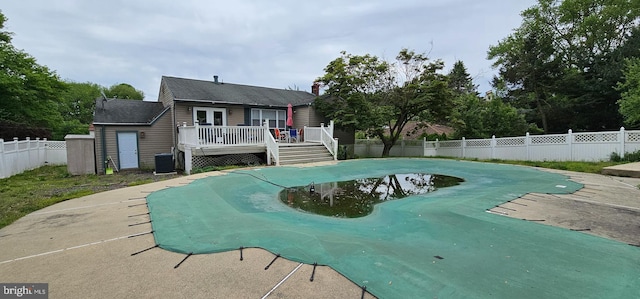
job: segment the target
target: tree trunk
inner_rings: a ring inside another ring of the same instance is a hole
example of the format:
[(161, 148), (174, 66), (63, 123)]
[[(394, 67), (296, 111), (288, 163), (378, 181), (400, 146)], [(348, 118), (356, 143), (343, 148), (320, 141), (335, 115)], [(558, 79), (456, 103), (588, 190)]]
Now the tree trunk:
[(384, 140), (383, 142), (384, 146), (383, 148), (382, 157), (389, 157), (390, 151), (390, 150), (393, 146), (393, 142), (389, 140), (389, 141)]
[(540, 100), (540, 99), (536, 93), (536, 103), (541, 119), (543, 127), (543, 130), (545, 134), (548, 134), (549, 131), (547, 117), (545, 112), (544, 111), (543, 105)]

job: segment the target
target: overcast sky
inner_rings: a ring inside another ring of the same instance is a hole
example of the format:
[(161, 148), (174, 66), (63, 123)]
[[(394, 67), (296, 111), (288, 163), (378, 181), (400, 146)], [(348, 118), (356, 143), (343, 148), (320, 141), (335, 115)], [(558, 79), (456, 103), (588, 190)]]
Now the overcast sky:
[(48, 66), (64, 80), (96, 83), (106, 87), (120, 83), (127, 83), (144, 92), (146, 100), (157, 100), (162, 75), (213, 81), (213, 75), (218, 75), (223, 82), (279, 88), (294, 88), (309, 91), (313, 81), (324, 74), (324, 68), (343, 51), (356, 55), (371, 54), (391, 60), (403, 48), (429, 53), (430, 59), (443, 59), (447, 72), (456, 60), (462, 60), (482, 93), (490, 88), (489, 82), (495, 73), (486, 57), (488, 48), (507, 36), (521, 24), (520, 12), (538, 2), (533, 0), (370, 0), (328, 0), (322, 1), (282, 0), (260, 1), (240, 0), (218, 1), (186, 0), (107, 0), (22, 0), (4, 1), (0, 9), (7, 18), (4, 29), (14, 33), (12, 44), (35, 57), (39, 64)]

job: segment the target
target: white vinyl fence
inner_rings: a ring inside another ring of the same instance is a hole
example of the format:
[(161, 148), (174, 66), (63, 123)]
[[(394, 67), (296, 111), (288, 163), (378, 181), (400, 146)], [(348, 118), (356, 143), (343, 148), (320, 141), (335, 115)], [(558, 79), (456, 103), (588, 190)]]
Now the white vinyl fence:
[(38, 138), (34, 140), (28, 139), (21, 141), (14, 137), (14, 140), (6, 142), (0, 138), (0, 178), (4, 178), (46, 165), (63, 165), (67, 163), (66, 141), (49, 141), (45, 139), (42, 140)]
[[(414, 141), (410, 143), (406, 141), (400, 144), (396, 144), (391, 150), (390, 156), (423, 156), (432, 157), (436, 156), (465, 158), (513, 160), (538, 161), (608, 161), (613, 152), (623, 157), (625, 153), (640, 151), (640, 131), (626, 131), (623, 127), (619, 131), (580, 133), (574, 133), (570, 130), (567, 134), (543, 135), (529, 135), (518, 137), (482, 139), (466, 139), (450, 141)], [(377, 157), (381, 156), (383, 146), (380, 141), (368, 140), (356, 140), (354, 151), (356, 155), (367, 157)]]
[[(390, 149), (390, 156), (401, 157), (410, 157), (425, 156), (426, 140), (400, 140)], [(354, 154), (361, 157), (381, 157), (384, 146), (381, 141), (376, 139), (355, 139)]]

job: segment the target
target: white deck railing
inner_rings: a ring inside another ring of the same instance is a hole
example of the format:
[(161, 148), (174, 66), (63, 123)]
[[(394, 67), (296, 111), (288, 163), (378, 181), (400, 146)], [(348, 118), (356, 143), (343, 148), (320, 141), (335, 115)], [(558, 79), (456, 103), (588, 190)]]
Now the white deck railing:
[(265, 127), (259, 126), (204, 126), (196, 124), (195, 126), (188, 126), (184, 125), (180, 127), (178, 137), (179, 143), (187, 146), (198, 147), (210, 147), (236, 145), (261, 145), (265, 143), (265, 131), (269, 132)]
[(271, 134), (269, 130), (264, 130), (264, 138), (267, 151), (267, 165), (271, 165), (272, 163), (272, 157), (275, 161), (276, 166), (280, 165), (279, 151), (279, 147), (275, 139)]
[(320, 127), (304, 127), (304, 140), (308, 142), (318, 142), (322, 143), (333, 156), (335, 161), (337, 160), (338, 146), (338, 140), (333, 137), (334, 129), (334, 123), (332, 120), (327, 128), (322, 123)]

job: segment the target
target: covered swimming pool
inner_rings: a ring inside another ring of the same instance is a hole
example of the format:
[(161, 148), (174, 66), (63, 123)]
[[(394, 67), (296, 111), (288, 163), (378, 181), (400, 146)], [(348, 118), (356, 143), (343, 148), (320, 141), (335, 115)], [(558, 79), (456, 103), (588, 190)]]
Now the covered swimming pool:
[[(273, 167), (230, 171), (225, 175), (203, 178), (185, 186), (167, 189), (150, 194), (147, 198), (156, 244), (167, 250), (189, 254), (203, 254), (234, 250), (244, 247), (260, 247), (291, 260), (312, 264), (328, 265), (377, 296), (384, 298), (464, 297), (471, 298), (495, 297), (504, 298), (569, 298), (638, 297), (640, 280), (640, 249), (626, 244), (566, 229), (542, 225), (533, 221), (505, 217), (486, 212), (491, 208), (529, 193), (571, 193), (583, 187), (564, 176), (526, 167), (436, 159), (368, 159), (345, 161), (332, 165), (313, 167)], [(357, 218), (336, 218), (302, 212), (283, 203), (277, 196), (285, 188), (318, 183), (384, 176), (398, 173), (435, 173), (465, 179), (459, 185), (375, 205), (371, 214)]]

